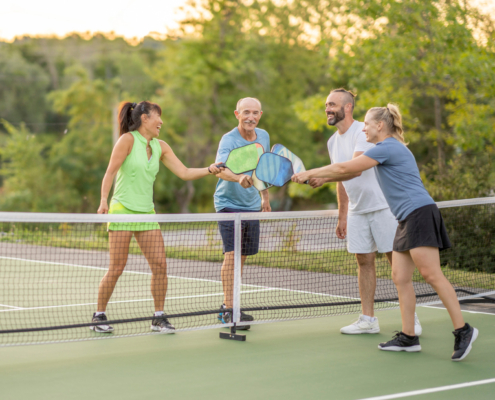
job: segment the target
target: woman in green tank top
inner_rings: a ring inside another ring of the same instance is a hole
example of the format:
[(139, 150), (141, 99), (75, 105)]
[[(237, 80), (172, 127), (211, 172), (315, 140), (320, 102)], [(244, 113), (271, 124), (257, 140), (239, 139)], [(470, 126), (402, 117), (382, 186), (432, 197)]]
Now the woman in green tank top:
[[(153, 185), (159, 169), (159, 161), (180, 178), (184, 180), (193, 180), (221, 172), (214, 163), (206, 168), (186, 168), (166, 142), (157, 139), (162, 124), (160, 107), (156, 104), (144, 101), (138, 104), (127, 102), (121, 104), (119, 113), (120, 137), (113, 150), (107, 170), (102, 182), (101, 195), (101, 202), (97, 212), (115, 214), (154, 214), (153, 193)], [(113, 327), (104, 323), (107, 319), (105, 311), (118, 279), (124, 270), (127, 261), (130, 241), (134, 236), (152, 271), (151, 286), (155, 312), (151, 327), (152, 331), (157, 331), (173, 333), (175, 328), (167, 319), (163, 311), (167, 287), (167, 264), (163, 238), (158, 223), (108, 223), (110, 255), (109, 269), (101, 281), (99, 287), (97, 312), (93, 316), (93, 322), (101, 323), (90, 328), (96, 332), (109, 333), (113, 331)], [(112, 201), (109, 208), (107, 199), (115, 176), (116, 180)]]

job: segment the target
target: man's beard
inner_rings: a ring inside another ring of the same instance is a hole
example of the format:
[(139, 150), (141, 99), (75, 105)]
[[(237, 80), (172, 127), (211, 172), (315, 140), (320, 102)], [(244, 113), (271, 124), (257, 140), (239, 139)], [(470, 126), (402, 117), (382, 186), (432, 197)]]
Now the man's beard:
[(328, 119), (328, 114), (327, 117), (327, 121), (328, 125), (334, 126), (335, 125), (339, 122), (343, 120), (345, 118), (345, 114), (344, 107), (341, 107), (341, 110), (336, 112), (334, 116), (333, 114), (333, 120), (331, 123)]

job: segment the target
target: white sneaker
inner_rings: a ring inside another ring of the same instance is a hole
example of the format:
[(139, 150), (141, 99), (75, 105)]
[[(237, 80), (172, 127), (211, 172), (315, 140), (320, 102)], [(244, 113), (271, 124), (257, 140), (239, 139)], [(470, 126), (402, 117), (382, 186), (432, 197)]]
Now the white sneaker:
[(364, 318), (361, 314), (356, 322), (348, 326), (346, 326), (340, 329), (340, 332), (344, 334), (372, 334), (379, 333), (380, 331), (377, 317), (374, 322), (370, 322)]
[(415, 321), (414, 327), (415, 335), (419, 337), (422, 333), (422, 327), (420, 323), (419, 319), (416, 313), (415, 314), (415, 318), (414, 323)]

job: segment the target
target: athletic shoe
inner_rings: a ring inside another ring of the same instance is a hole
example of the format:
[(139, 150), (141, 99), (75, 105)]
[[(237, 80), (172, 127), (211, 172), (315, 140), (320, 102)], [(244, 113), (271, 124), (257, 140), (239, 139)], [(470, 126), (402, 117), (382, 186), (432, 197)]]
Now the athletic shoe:
[(414, 331), (416, 336), (421, 336), (422, 332), (422, 327), (420, 323), (419, 319), (416, 313), (415, 312), (414, 327)]
[(372, 334), (379, 333), (380, 331), (378, 320), (379, 319), (375, 318), (374, 322), (370, 322), (366, 319), (365, 319), (363, 315), (360, 315), (357, 321), (350, 325), (344, 327), (340, 329), (340, 332), (344, 334)]
[[(224, 324), (228, 324), (232, 321), (232, 317), (230, 312), (220, 312), (218, 315), (218, 320)], [(254, 319), (251, 315), (245, 314), (245, 313), (241, 311), (241, 315), (240, 320), (242, 322), (249, 322), (254, 320)], [(250, 325), (241, 325), (243, 326), (238, 326), (237, 325), (236, 330), (248, 330), (250, 329)], [(220, 308), (223, 309), (228, 308), (223, 303)]]
[[(95, 325), (88, 327), (92, 330), (99, 333), (110, 333), (114, 331), (113, 327), (109, 325)], [(92, 322), (96, 322), (97, 323), (107, 321), (107, 318), (105, 314), (101, 314), (97, 315), (94, 312)]]
[[(240, 321), (243, 322), (249, 322), (254, 321), (254, 317), (251, 315), (245, 314), (245, 313), (241, 311)], [(248, 330), (250, 329), (250, 325), (240, 325), (242, 326), (237, 326), (237, 330)]]
[(454, 352), (452, 356), (452, 361), (460, 361), (464, 359), (468, 355), (472, 348), (472, 343), (477, 339), (479, 331), (475, 328), (466, 323), (464, 328), (460, 330), (453, 332), (455, 339)]
[(397, 332), (393, 339), (387, 342), (381, 343), (377, 346), (380, 350), (389, 351), (396, 351), (417, 352), (421, 351), (421, 346), (419, 342), (419, 337), (415, 336), (411, 339), (405, 336), (404, 332)]
[(175, 333), (175, 327), (170, 323), (166, 317), (166, 315), (162, 315), (160, 316), (154, 316), (153, 321), (152, 319), (151, 330), (154, 331), (158, 331), (162, 333)]
[[(231, 313), (229, 312), (220, 312), (218, 315), (218, 320), (224, 324), (227, 324), (231, 322)], [(222, 304), (220, 308), (223, 309), (227, 308), (226, 307), (225, 304)]]

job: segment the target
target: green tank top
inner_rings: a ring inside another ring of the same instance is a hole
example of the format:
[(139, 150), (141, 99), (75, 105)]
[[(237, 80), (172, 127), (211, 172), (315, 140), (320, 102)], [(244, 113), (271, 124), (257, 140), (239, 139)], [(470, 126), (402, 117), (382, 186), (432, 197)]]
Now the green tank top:
[(134, 143), (131, 151), (124, 161), (117, 174), (113, 198), (117, 200), (127, 208), (133, 211), (145, 212), (149, 212), (154, 209), (153, 198), (153, 185), (157, 174), (159, 170), (159, 163), (161, 156), (161, 147), (159, 142), (155, 137), (149, 142), (152, 150), (152, 158), (148, 160), (146, 149), (147, 141), (138, 131), (131, 132), (134, 138)]

